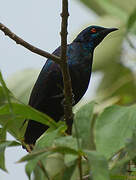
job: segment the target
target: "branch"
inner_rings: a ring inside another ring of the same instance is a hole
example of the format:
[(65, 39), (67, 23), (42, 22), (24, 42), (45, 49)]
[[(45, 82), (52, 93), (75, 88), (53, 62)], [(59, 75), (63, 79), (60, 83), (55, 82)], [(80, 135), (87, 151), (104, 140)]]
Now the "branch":
[(0, 24), (0, 30), (4, 32), (6, 36), (7, 35), (8, 36), (18, 44), (19, 44), (26, 48), (27, 49), (28, 49), (33, 52), (41, 56), (52, 59), (54, 61), (59, 64), (60, 64), (60, 58), (43, 50), (40, 49), (34, 46), (33, 46), (27, 42), (25, 41), (15, 34), (9, 29), (4, 25), (1, 23)]
[[(23, 148), (25, 148), (29, 154), (30, 153), (31, 153), (34, 147), (25, 143), (23, 140), (22, 143)], [(39, 160), (37, 164), (38, 164), (38, 165), (41, 169), (43, 172), (45, 176), (45, 178), (46, 176), (48, 180), (49, 180), (49, 178), (45, 168), (40, 160)]]
[(82, 156), (79, 156), (78, 161), (78, 165), (80, 177), (80, 180), (82, 180), (82, 174), (83, 176), (82, 169)]
[(68, 0), (62, 0), (62, 11), (61, 18), (62, 16), (61, 33), (61, 61), (62, 63), (60, 64), (63, 77), (64, 91), (65, 100), (64, 103), (64, 117), (66, 121), (68, 128), (67, 130), (68, 134), (71, 134), (72, 124), (73, 120), (72, 103), (72, 91), (71, 80), (67, 63), (67, 32), (68, 16), (69, 16), (68, 9)]

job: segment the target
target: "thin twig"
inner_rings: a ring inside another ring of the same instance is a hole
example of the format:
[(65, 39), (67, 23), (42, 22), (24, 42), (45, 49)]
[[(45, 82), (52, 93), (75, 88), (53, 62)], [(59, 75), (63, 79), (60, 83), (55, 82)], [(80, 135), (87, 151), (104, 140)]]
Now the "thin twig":
[(0, 30), (4, 32), (6, 36), (7, 35), (8, 36), (18, 44), (19, 44), (26, 48), (27, 49), (28, 49), (33, 52), (41, 56), (52, 59), (54, 61), (59, 64), (60, 64), (60, 58), (43, 50), (40, 49), (32, 45), (25, 41), (15, 34), (9, 29), (4, 25), (1, 23), (0, 24)]
[[(45, 175), (45, 178), (46, 176), (48, 180), (49, 180), (49, 177), (46, 171), (46, 170), (43, 165), (41, 161), (40, 162), (39, 160), (38, 165), (41, 169)], [(27, 151), (27, 152), (31, 153), (32, 152), (31, 148), (33, 147), (29, 146), (31, 145), (25, 144), (23, 141), (22, 144), (25, 148)]]
[(71, 134), (72, 124), (73, 120), (72, 103), (72, 91), (71, 80), (67, 63), (67, 32), (68, 16), (69, 16), (68, 9), (68, 0), (62, 0), (62, 11), (61, 15), (62, 19), (61, 30), (61, 62), (64, 62), (62, 63), (61, 64), (61, 69), (63, 77), (64, 91), (65, 100), (64, 103), (64, 117), (66, 121), (67, 127), (68, 125), (67, 133), (70, 134)]
[(82, 156), (79, 156), (78, 163), (79, 172), (80, 176), (80, 180), (82, 180), (82, 176), (83, 178), (82, 173)]
[(38, 164), (40, 168), (41, 168), (44, 173), (45, 177), (47, 177), (48, 180), (50, 180), (50, 179), (46, 170), (44, 167), (44, 166), (40, 160), (38, 163)]

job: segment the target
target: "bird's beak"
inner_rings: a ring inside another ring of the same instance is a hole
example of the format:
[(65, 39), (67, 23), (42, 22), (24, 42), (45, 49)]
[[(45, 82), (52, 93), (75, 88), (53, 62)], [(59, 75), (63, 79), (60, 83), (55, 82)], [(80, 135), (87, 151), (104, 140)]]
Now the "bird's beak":
[(98, 35), (95, 42), (95, 47), (98, 46), (99, 43), (110, 33), (119, 29), (115, 28), (101, 28), (101, 29), (98, 33)]
[(107, 28), (106, 30), (108, 33), (118, 30), (118, 28)]
[(101, 34), (107, 35), (112, 32), (118, 30), (118, 28), (106, 28), (100, 32), (103, 33)]
[(119, 29), (115, 28), (105, 28), (102, 30), (101, 31), (99, 34), (99, 36), (101, 39), (102, 40), (110, 33)]

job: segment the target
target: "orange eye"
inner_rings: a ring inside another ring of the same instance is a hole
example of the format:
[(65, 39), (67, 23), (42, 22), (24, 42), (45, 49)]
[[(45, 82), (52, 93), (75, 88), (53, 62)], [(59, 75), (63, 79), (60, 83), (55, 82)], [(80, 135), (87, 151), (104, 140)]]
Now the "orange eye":
[(92, 33), (96, 33), (96, 29), (94, 28), (92, 28), (91, 31)]

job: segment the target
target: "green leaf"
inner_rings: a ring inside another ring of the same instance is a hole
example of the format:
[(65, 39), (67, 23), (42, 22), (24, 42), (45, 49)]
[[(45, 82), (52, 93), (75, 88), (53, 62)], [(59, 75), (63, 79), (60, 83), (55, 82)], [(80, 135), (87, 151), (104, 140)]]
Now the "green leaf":
[(110, 158), (121, 149), (124, 148), (126, 143), (127, 139), (132, 137), (134, 127), (136, 126), (136, 105), (127, 107), (116, 106), (112, 106), (105, 109), (103, 113), (96, 119), (95, 129), (96, 147), (97, 151), (104, 155), (108, 160)]
[(47, 155), (51, 154), (47, 149), (43, 149), (41, 150), (37, 150), (36, 152), (36, 149), (33, 153), (33, 151), (30, 153), (21, 158), (18, 162), (19, 163), (31, 160), (39, 158), (37, 159), (40, 160), (42, 156), (43, 154), (43, 156), (47, 156)]
[(6, 85), (6, 83), (5, 83), (1, 73), (0, 71), (0, 82), (3, 88), (3, 93), (4, 91), (5, 96), (7, 99), (9, 106), (10, 111), (12, 114), (13, 116), (13, 111), (11, 102), (10, 97), (10, 93)]
[(37, 164), (37, 160), (35, 159), (34, 159), (30, 161), (26, 164), (25, 169), (25, 171), (29, 179), (30, 180), (31, 180), (31, 175)]
[(32, 152), (27, 155), (23, 157), (18, 161), (19, 163), (22, 162), (31, 160), (39, 156), (40, 155), (45, 154), (43, 155), (48, 155), (52, 153), (55, 153), (68, 154), (78, 155), (78, 151), (77, 151), (74, 149), (64, 146), (60, 146), (58, 147), (54, 147), (46, 149), (46, 148), (39, 150), (32, 151)]
[(15, 141), (0, 141), (0, 153), (4, 151), (6, 147), (20, 146), (21, 144)]
[(128, 19), (127, 28), (127, 30), (131, 29), (134, 24), (136, 21), (136, 7), (130, 15)]
[[(6, 146), (4, 146), (2, 142), (0, 142), (0, 169), (1, 169), (6, 172), (7, 172), (7, 170), (5, 164), (5, 150)], [(3, 141), (7, 140), (6, 139), (6, 129), (4, 128), (0, 128), (0, 135), (1, 141)]]
[(0, 85), (0, 106), (4, 104), (7, 100), (5, 97), (5, 95), (3, 91), (3, 89)]
[(56, 138), (61, 136), (62, 130), (63, 132), (66, 128), (66, 126), (60, 126), (59, 128), (50, 132), (48, 132), (46, 131), (36, 142), (35, 148), (33, 149), (38, 149), (43, 148), (50, 147)]
[[(74, 149), (76, 152), (78, 149), (77, 142), (76, 138), (74, 138), (71, 136), (64, 136), (66, 137), (61, 137), (57, 139), (56, 138), (54, 145), (55, 143), (56, 147), (62, 147), (63, 146)], [(75, 161), (77, 158), (78, 157), (73, 154), (65, 154), (64, 159), (66, 165), (70, 163), (71, 162)], [(81, 142), (81, 139), (79, 139), (79, 142)]]
[(122, 157), (118, 159), (118, 160), (115, 164), (111, 169), (111, 173), (112, 175), (119, 174), (124, 174), (122, 173), (126, 172), (128, 163), (136, 157), (136, 129), (134, 129), (133, 135), (131, 139), (128, 140), (128, 142), (126, 142), (126, 146), (125, 147), (120, 154), (122, 153), (123, 155)]
[(2, 127), (4, 128), (0, 128), (0, 142), (5, 141), (6, 141), (6, 127)]
[(6, 141), (0, 140), (0, 168), (5, 171), (7, 172), (7, 170), (5, 166), (5, 149), (8, 147), (18, 146), (21, 144), (15, 141), (8, 141), (4, 140)]
[(24, 127), (21, 134), (21, 131), (22, 125), (24, 121), (24, 119), (31, 119), (40, 122), (49, 126), (55, 128), (57, 127), (57, 123), (50, 118), (50, 117), (43, 113), (42, 113), (27, 105), (22, 104), (12, 103), (12, 109), (15, 116), (16, 117), (12, 117), (11, 114), (9, 105), (7, 104), (1, 107), (0, 108), (0, 124), (3, 126), (8, 123), (7, 128), (7, 129), (16, 139), (21, 138), (21, 136), (23, 136), (25, 129)]
[[(2, 99), (1, 105), (3, 105), (7, 104), (9, 113), (8, 115), (6, 114), (0, 115), (0, 124), (8, 129), (10, 133), (18, 139), (18, 137), (19, 139), (22, 135), (21, 133), (24, 131), (20, 131), (19, 124), (20, 126), (19, 120), (20, 122), (19, 118), (16, 118), (14, 113), (13, 110), (12, 103), (13, 99), (15, 102), (15, 99), (12, 94), (8, 89), (4, 81), (1, 72), (0, 75), (0, 82), (2, 86), (2, 89), (0, 85), (0, 100)], [(18, 130), (20, 134), (20, 137), (18, 135)], [(1, 109), (2, 110), (4, 106), (2, 106)], [(13, 119), (13, 121), (10, 120)], [(16, 120), (18, 119), (19, 121)], [(11, 127), (13, 128), (8, 128)], [(22, 125), (22, 122), (21, 123)]]
[(15, 141), (0, 141), (0, 168), (5, 171), (7, 172), (7, 170), (5, 166), (5, 150), (7, 147), (20, 146), (21, 144)]
[[(43, 113), (42, 113), (39, 111), (27, 105), (22, 104), (12, 103), (12, 105), (13, 111), (16, 116), (20, 116), (27, 119), (32, 119), (36, 121), (47, 125), (50, 126), (56, 127), (57, 126), (55, 121), (53, 121), (50, 117)], [(6, 115), (4, 114), (9, 115), (10, 113), (10, 112), (8, 104), (0, 108), (0, 115)]]
[(78, 151), (77, 151), (74, 149), (64, 146), (60, 146), (60, 147), (51, 148), (53, 149), (50, 151), (59, 153), (63, 154), (67, 154), (78, 155)]
[(62, 154), (55, 153), (47, 157), (46, 161), (45, 162), (41, 161), (45, 164), (45, 168), (50, 178), (48, 179), (57, 180), (61, 179), (63, 171), (64, 171), (65, 167), (63, 156)]
[[(39, 149), (50, 147), (51, 147), (55, 139), (61, 135), (61, 132), (65, 130), (66, 128), (67, 127), (63, 125), (63, 126), (61, 125), (58, 129), (51, 131), (48, 132), (47, 130), (36, 142), (36, 144), (33, 151), (33, 152), (37, 151)], [(26, 166), (27, 173), (30, 179), (30, 175), (34, 169), (36, 165), (37, 159), (37, 158), (45, 161), (45, 155), (44, 158), (41, 158), (41, 154), (40, 156), (35, 157), (36, 160), (33, 165), (30, 160), (27, 168)], [(33, 162), (33, 159), (32, 160)]]
[(0, 152), (0, 169), (4, 170), (2, 171), (8, 172), (5, 165), (5, 155), (4, 151), (2, 152)]
[(93, 177), (93, 180), (108, 180), (110, 179), (109, 174), (108, 167), (108, 163), (104, 157), (105, 156), (103, 156), (97, 152), (95, 151), (85, 151), (86, 154), (89, 162), (90, 171)]
[[(91, 149), (95, 148), (95, 146), (93, 140), (93, 112), (95, 103), (94, 102), (90, 102), (92, 103), (89, 103), (81, 107), (75, 115), (74, 120), (76, 122), (76, 126), (78, 133), (78, 135), (82, 142), (82, 148), (87, 149)], [(76, 134), (76, 131), (75, 132)]]
[(24, 120), (24, 118), (20, 117), (16, 116), (18, 117), (13, 118), (13, 116), (9, 114), (10, 115), (0, 115), (0, 125), (5, 126), (6, 126), (7, 131), (13, 136), (17, 139), (20, 140), (21, 140), (24, 134), (25, 129), (25, 125), (22, 129), (22, 124)]
[(62, 179), (66, 180), (70, 180), (75, 170), (77, 163), (77, 161), (74, 161), (72, 164), (65, 168), (65, 170), (64, 170)]
[(38, 163), (39, 161), (42, 165), (42, 161), (45, 161), (49, 154), (50, 153), (45, 153), (43, 154), (42, 154), (34, 156), (33, 157), (31, 160), (29, 157), (28, 161), (29, 160), (25, 167), (25, 171), (29, 179), (30, 180), (31, 179), (31, 175), (32, 173), (38, 165)]
[(76, 138), (72, 136), (63, 136), (65, 137), (61, 137), (56, 139), (54, 144), (55, 144), (56, 147), (63, 146), (69, 147), (74, 149), (77, 150), (78, 150)]
[(37, 167), (34, 169), (34, 178), (32, 179), (37, 180), (50, 180), (46, 178), (43, 172), (39, 166), (35, 166)]

